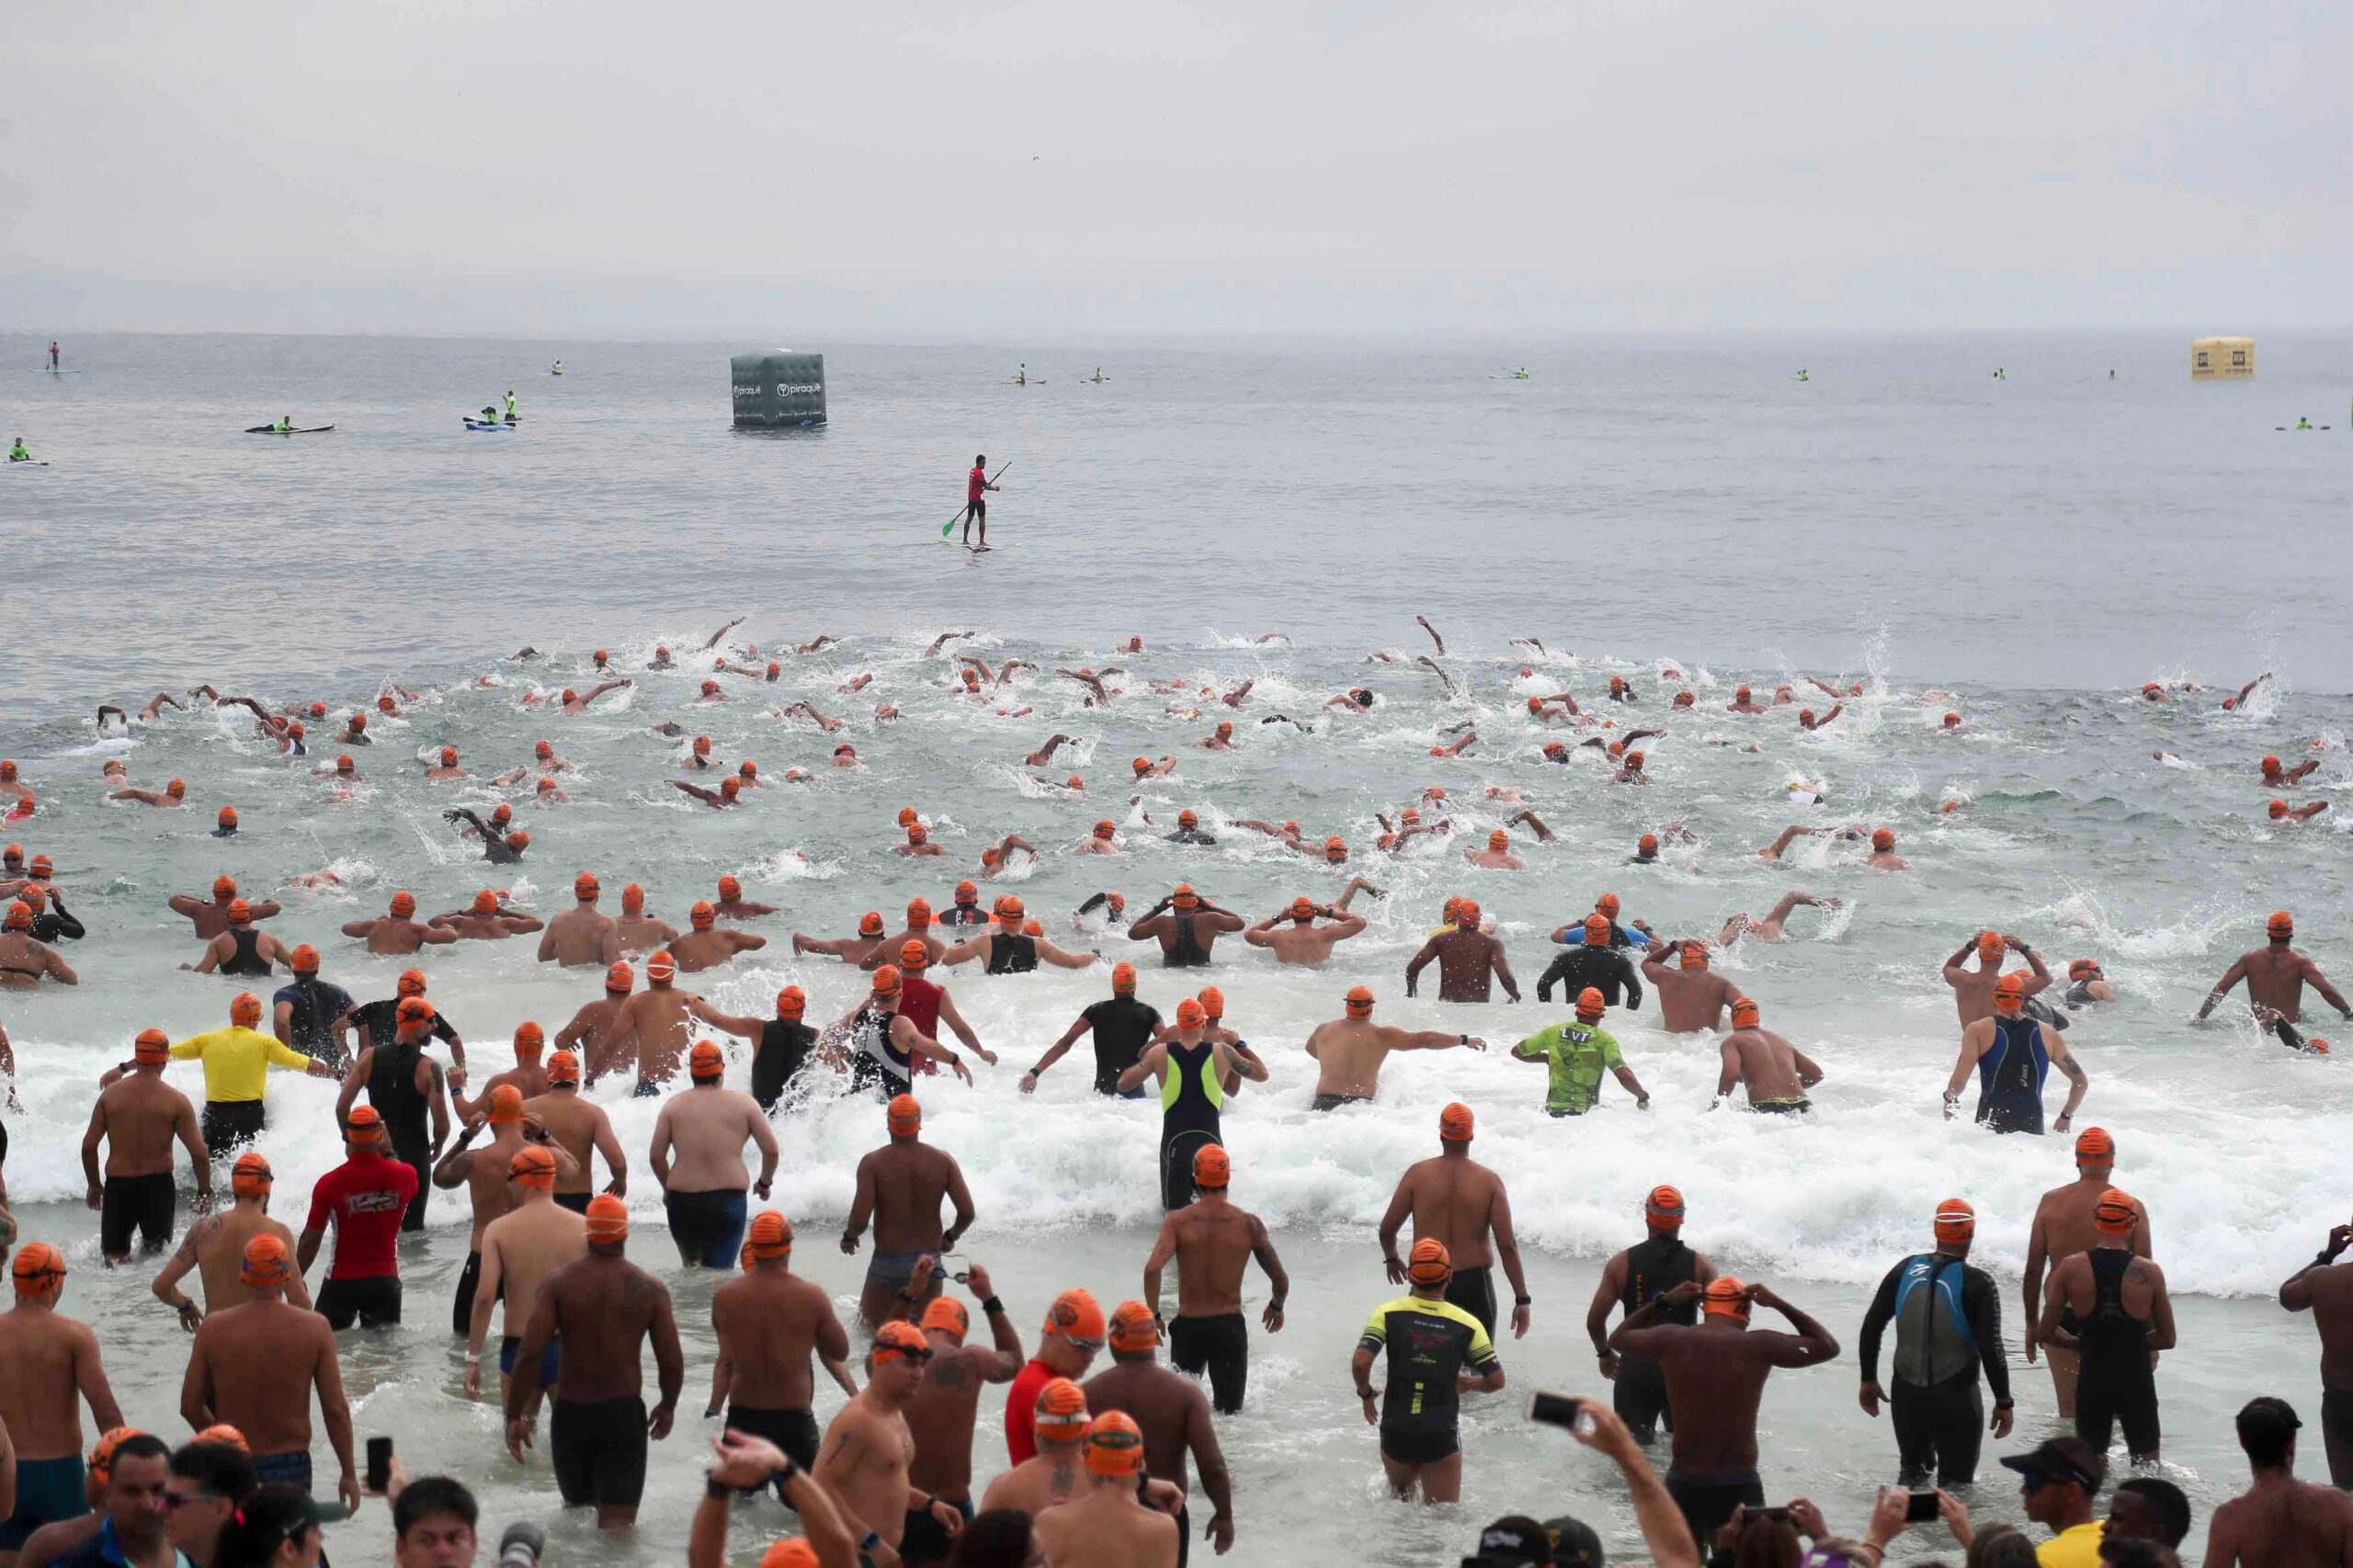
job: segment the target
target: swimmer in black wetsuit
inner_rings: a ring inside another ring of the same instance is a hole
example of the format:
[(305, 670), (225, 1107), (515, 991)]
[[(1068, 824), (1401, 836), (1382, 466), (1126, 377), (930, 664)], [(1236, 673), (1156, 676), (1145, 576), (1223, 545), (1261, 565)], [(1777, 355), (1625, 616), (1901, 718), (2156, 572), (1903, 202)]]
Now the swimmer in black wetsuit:
[(320, 954), (308, 943), (296, 946), (288, 960), (296, 979), (277, 992), (272, 1001), (273, 1032), (294, 1051), (324, 1062), (340, 1074), (349, 1061), (345, 1020), (355, 1009), (355, 1001), (345, 989), (319, 979)]
[(1020, 1081), (1021, 1093), (1033, 1093), (1042, 1074), (1072, 1048), (1081, 1034), (1092, 1033), (1097, 1060), (1094, 1085), (1096, 1093), (1141, 1099), (1145, 1092), (1139, 1086), (1123, 1091), (1118, 1085), (1122, 1074), (1137, 1064), (1162, 1022), (1157, 1010), (1136, 999), (1137, 973), (1132, 964), (1121, 961), (1111, 970), (1112, 997), (1089, 1005)]
[[(1639, 1443), (1650, 1444), (1663, 1417), (1670, 1433), (1675, 1426), (1665, 1378), (1656, 1361), (1612, 1351), (1608, 1345), (1608, 1314), (1614, 1304), (1629, 1318), (1688, 1281), (1704, 1286), (1717, 1276), (1711, 1259), (1684, 1244), (1679, 1236), (1686, 1206), (1678, 1188), (1665, 1184), (1652, 1189), (1644, 1202), (1648, 1238), (1617, 1255), (1606, 1267), (1587, 1312), (1586, 1328), (1602, 1375), (1612, 1381), (1612, 1407)], [(1700, 1312), (1697, 1300), (1660, 1309), (1657, 1322), (1695, 1327)]]
[(1990, 1275), (1966, 1263), (1976, 1223), (1972, 1207), (1957, 1198), (1939, 1205), (1934, 1219), (1935, 1250), (1903, 1259), (1884, 1278), (1865, 1317), (1860, 1335), (1861, 1407), (1874, 1417), (1887, 1393), (1877, 1374), (1881, 1336), (1892, 1321), (1896, 1330), (1891, 1412), (1899, 1450), (1899, 1486), (1923, 1488), (1932, 1474), (1938, 1488), (1967, 1486), (1973, 1478), (1987, 1423), (1978, 1389), (1980, 1369), (1996, 1402), (1989, 1428), (1996, 1438), (2008, 1437), (2014, 1419), (2000, 1326), (1999, 1293)]
[(502, 837), (469, 808), (454, 808), (442, 812), (444, 819), (453, 824), (469, 824), (483, 841), (484, 859), (492, 863), (507, 864), (519, 862), (529, 842), (529, 833), (517, 830)]
[(2068, 970), (2070, 983), (2062, 1000), (2069, 1010), (2078, 1010), (2092, 1003), (2113, 1001), (2116, 994), (2113, 985), (2108, 981), (2098, 961), (2090, 958), (2072, 960)]
[(1195, 1198), (1194, 1158), (1202, 1147), (1222, 1143), (1221, 1114), (1226, 1081), (1237, 1074), (1264, 1082), (1267, 1070), (1253, 1056), (1238, 1053), (1207, 1034), (1207, 1012), (1199, 1000), (1188, 997), (1178, 1003), (1175, 1031), (1146, 1049), (1142, 1060), (1120, 1074), (1114, 1086), (1119, 1093), (1140, 1089), (1147, 1078), (1157, 1078), (1164, 1118), (1160, 1153), (1164, 1208), (1174, 1210), (1189, 1205)]
[(689, 1011), (694, 1017), (729, 1034), (758, 1040), (751, 1068), (750, 1093), (765, 1111), (772, 1112), (779, 1099), (801, 1073), (816, 1040), (816, 1033), (802, 1022), (807, 999), (801, 986), (790, 985), (777, 993), (775, 1018), (722, 1014), (699, 996), (689, 1000)]
[(291, 950), (272, 935), (253, 929), (251, 907), (245, 899), (232, 900), (228, 911), (229, 927), (209, 942), (199, 962), (180, 966), (199, 973), (218, 973), (243, 978), (267, 978), (278, 962), (290, 962)]
[(15, 894), (32, 908), (34, 916), (28, 934), (37, 941), (50, 943), (62, 939), (79, 940), (86, 937), (84, 925), (68, 911), (63, 901), (61, 891), (54, 882), (42, 883), (28, 881)]
[(2050, 1278), (2041, 1320), (2044, 1343), (2077, 1350), (2080, 1358), (2075, 1412), (2076, 1437), (2103, 1454), (2120, 1421), (2133, 1463), (2154, 1463), (2158, 1460), (2161, 1433), (2151, 1353), (2175, 1348), (2177, 1337), (2163, 1273), (2158, 1264), (2131, 1253), (2131, 1239), (2141, 1220), (2141, 1209), (2129, 1196), (2111, 1187), (2093, 1210), (2099, 1235), (2090, 1249), (2063, 1260)]
[(1200, 897), (1189, 884), (1179, 884), (1168, 898), (1158, 903), (1128, 928), (1130, 940), (1157, 939), (1163, 949), (1165, 967), (1203, 967), (1211, 963), (1211, 950), (1218, 934), (1243, 930), (1247, 924), (1242, 916), (1223, 909)]
[(1974, 1119), (1995, 1132), (2044, 1132), (2042, 1088), (2050, 1066), (2058, 1066), (2072, 1081), (2066, 1106), (2051, 1125), (2052, 1131), (2066, 1131), (2088, 1088), (2088, 1075), (2071, 1055), (2058, 1033), (2025, 1014), (2024, 982), (2019, 972), (2002, 975), (1994, 988), (1994, 1016), (1972, 1022), (1963, 1031), (1960, 1056), (1944, 1095), (1946, 1119), (1952, 1119), (1972, 1066), (1980, 1076), (1981, 1094)]

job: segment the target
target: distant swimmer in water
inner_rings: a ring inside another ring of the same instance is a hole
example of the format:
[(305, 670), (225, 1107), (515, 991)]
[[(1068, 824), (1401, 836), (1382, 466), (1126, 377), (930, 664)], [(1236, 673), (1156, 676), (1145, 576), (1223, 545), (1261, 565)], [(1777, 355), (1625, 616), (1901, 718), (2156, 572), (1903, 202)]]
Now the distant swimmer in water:
[(995, 901), (996, 926), (967, 937), (947, 949), (940, 961), (949, 967), (978, 959), (989, 974), (1031, 972), (1041, 960), (1060, 968), (1079, 969), (1092, 965), (1100, 955), (1096, 951), (1075, 952), (1062, 949), (1030, 929), (1034, 923), (1025, 921), (1025, 905), (1017, 896), (1006, 892)]
[(1799, 905), (1812, 905), (1833, 911), (1842, 907), (1842, 901), (1836, 898), (1820, 898), (1800, 890), (1792, 890), (1779, 900), (1762, 920), (1753, 920), (1745, 912), (1733, 915), (1723, 926), (1717, 939), (1718, 946), (1727, 947), (1744, 938), (1768, 943), (1786, 941), (1785, 922)]
[(941, 846), (929, 841), (928, 829), (921, 821), (906, 824), (904, 841), (894, 847), (894, 852), (903, 857), (934, 857), (946, 855), (947, 851)]
[(1201, 897), (1190, 884), (1178, 884), (1168, 897), (1159, 902), (1131, 925), (1128, 935), (1131, 940), (1157, 940), (1163, 949), (1165, 968), (1208, 966), (1217, 935), (1245, 930), (1245, 918)]
[[(990, 482), (985, 454), (976, 454), (973, 466), (968, 474), (968, 503), (961, 517), (965, 529), (961, 542), (971, 545), (972, 526), (976, 521), (980, 528), (980, 545), (986, 548), (986, 493), (1000, 490), (1000, 486)], [(1026, 380), (1026, 367), (1022, 374)]]
[(1372, 1023), (1375, 998), (1369, 987), (1353, 986), (1345, 996), (1345, 1017), (1318, 1024), (1304, 1044), (1306, 1054), (1319, 1062), (1319, 1075), (1311, 1108), (1326, 1111), (1347, 1104), (1369, 1101), (1378, 1093), (1380, 1067), (1392, 1051), (1410, 1050), (1485, 1049), (1485, 1040), (1461, 1033), (1450, 1038), (1440, 1031), (1409, 1031)]
[(236, 899), (229, 904), (229, 927), (210, 940), (199, 960), (192, 965), (185, 962), (179, 967), (204, 974), (220, 973), (233, 977), (267, 977), (281, 961), (292, 969), (292, 949), (268, 933), (255, 930), (251, 910), (245, 900)]
[(2275, 798), (2268, 803), (2268, 815), (2271, 822), (2283, 827), (2291, 825), (2300, 826), (2329, 808), (2326, 800), (2316, 800), (2298, 807), (2290, 807), (2286, 801)]
[(1612, 782), (1645, 786), (1652, 784), (1652, 778), (1645, 771), (1645, 754), (1639, 750), (1630, 750), (1624, 753), (1620, 768), (1612, 778)]
[(583, 713), (600, 696), (608, 692), (634, 686), (633, 677), (626, 677), (599, 683), (582, 695), (568, 687), (563, 689), (562, 696), (562, 711), (568, 715)]
[(1455, 928), (1431, 936), (1405, 967), (1406, 996), (1414, 997), (1419, 974), (1434, 958), (1440, 964), (1440, 1001), (1485, 1003), (1490, 997), (1490, 976), (1501, 983), (1512, 1003), (1521, 998), (1501, 940), (1480, 930), (1480, 905), (1467, 898), (1458, 906)]
[(1817, 717), (1813, 710), (1808, 709), (1802, 710), (1799, 717), (1802, 729), (1808, 732), (1815, 731), (1827, 725), (1843, 712), (1844, 703), (1833, 707), (1828, 713)]
[(1712, 1031), (1720, 1027), (1721, 1013), (1742, 999), (1739, 987), (1729, 979), (1710, 971), (1706, 942), (1697, 938), (1679, 938), (1664, 946), (1642, 964), (1642, 974), (1651, 982), (1660, 999), (1661, 1027), (1668, 1032)]
[(1894, 871), (1909, 870), (1909, 861), (1895, 852), (1896, 837), (1893, 830), (1882, 827), (1873, 830), (1871, 836), (1871, 852), (1865, 861), (1865, 865), (1872, 869)]
[(2288, 911), (2273, 912), (2267, 924), (2268, 947), (2244, 953), (2217, 982), (2190, 1022), (2200, 1025), (2243, 979), (2247, 983), (2249, 1004), (2259, 1028), (2273, 1034), (2290, 1049), (2325, 1051), (2326, 1041), (2305, 1039), (2299, 1030), (2303, 986), (2309, 982), (2345, 1019), (2353, 1020), (2353, 1009), (2309, 958), (2293, 949), (2294, 923)]
[[(983, 877), (986, 880), (994, 880), (1019, 867), (1033, 863), (1040, 858), (1034, 845), (1017, 834), (1009, 834), (997, 844), (983, 847), (981, 858)], [(1018, 850), (1026, 858), (1017, 862), (1011, 858)]]
[(2066, 1132), (2088, 1089), (2088, 1075), (2068, 1051), (2061, 1034), (2025, 1013), (2027, 976), (2015, 971), (1999, 977), (1993, 993), (1993, 1013), (1964, 1027), (1959, 1057), (1944, 1094), (1944, 1118), (1952, 1119), (1960, 1106), (1961, 1091), (1973, 1069), (1980, 1079), (1980, 1095), (1974, 1120), (1996, 1132), (2044, 1133), (2043, 1086), (2050, 1068), (2056, 1065), (2071, 1081), (2065, 1107), (2051, 1123), (2051, 1131)]
[(479, 889), (467, 909), (435, 915), (427, 924), (454, 932), (461, 939), (496, 940), (540, 932), (545, 924), (538, 918), (504, 909), (499, 892), (490, 889)]
[(1768, 711), (1767, 707), (1753, 702), (1751, 687), (1744, 685), (1736, 689), (1734, 700), (1726, 706), (1724, 710), (1747, 715), (1758, 714)]
[(444, 820), (470, 823), (483, 840), (483, 859), (497, 864), (519, 863), (529, 843), (529, 834), (519, 830), (508, 833), (502, 837), (495, 831), (486, 827), (473, 812), (464, 807), (443, 812)]
[(135, 788), (119, 789), (108, 793), (108, 799), (135, 801), (151, 807), (166, 808), (185, 807), (188, 786), (184, 778), (173, 778), (162, 792)]
[(1221, 722), (1217, 725), (1213, 733), (1192, 743), (1197, 748), (1221, 752), (1229, 752), (1240, 749), (1233, 738), (1233, 725), (1229, 722)]
[(1720, 1043), (1722, 1068), (1711, 1110), (1737, 1085), (1745, 1090), (1750, 1110), (1780, 1114), (1803, 1114), (1812, 1110), (1808, 1091), (1824, 1078), (1823, 1070), (1778, 1033), (1761, 1028), (1761, 1011), (1755, 1001), (1743, 996), (1733, 1003), (1731, 1013), (1732, 1030)]
[(1323, 706), (1326, 709), (1337, 708), (1347, 713), (1360, 715), (1370, 711), (1375, 702), (1374, 693), (1369, 688), (1355, 687), (1345, 693), (1326, 699)]
[(1074, 853), (1092, 855), (1118, 855), (1121, 852), (1116, 839), (1117, 824), (1110, 819), (1100, 819), (1094, 826), (1087, 836), (1081, 839), (1074, 847)]
[(2079, 1010), (2087, 1004), (2116, 1000), (2114, 986), (2105, 978), (2103, 968), (2097, 960), (2086, 958), (2071, 960), (2068, 971), (2070, 983), (2063, 1000), (2069, 1010)]
[(1468, 864), (1482, 869), (1516, 870), (1526, 869), (1526, 861), (1510, 852), (1510, 837), (1502, 828), (1491, 831), (1483, 849), (1467, 846), (1463, 849)]
[(2271, 672), (2267, 671), (2242, 687), (2234, 696), (2223, 698), (2221, 705), (2223, 711), (2234, 711), (2245, 704), (2255, 688), (2272, 677)]
[(858, 933), (853, 937), (839, 938), (815, 938), (796, 931), (791, 937), (795, 957), (811, 952), (839, 957), (844, 962), (864, 966), (869, 959), (879, 953), (887, 952), (890, 942), (883, 917), (879, 911), (868, 911), (861, 917)]
[(2279, 787), (2299, 781), (2320, 767), (2320, 761), (2316, 758), (2308, 759), (2291, 769), (2283, 768), (2280, 759), (2275, 755), (2267, 755), (2261, 761), (2261, 781), (2268, 786)]

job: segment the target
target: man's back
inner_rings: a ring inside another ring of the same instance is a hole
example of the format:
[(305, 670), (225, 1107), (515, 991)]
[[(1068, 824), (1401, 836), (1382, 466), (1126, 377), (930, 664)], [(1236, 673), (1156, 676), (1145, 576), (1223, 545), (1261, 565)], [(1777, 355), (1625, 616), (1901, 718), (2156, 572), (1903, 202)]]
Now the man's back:
[(197, 1354), (205, 1357), (210, 1371), (210, 1404), (217, 1420), (240, 1429), (255, 1452), (267, 1455), (309, 1448), (312, 1391), (322, 1356), (332, 1356), (334, 1342), (323, 1317), (275, 1299), (253, 1301), (210, 1314), (199, 1327)]
[(585, 1256), (586, 1242), (585, 1219), (558, 1205), (531, 1203), (494, 1221), (484, 1232), (481, 1247), (486, 1257), (495, 1250), (499, 1271), (499, 1287), (505, 1335), (520, 1338), (546, 1279), (557, 1269)]
[(591, 1157), (597, 1131), (609, 1121), (602, 1107), (574, 1092), (553, 1091), (526, 1101), (525, 1113), (538, 1116), (552, 1138), (577, 1162), (578, 1171), (568, 1180), (559, 1172), (557, 1191), (584, 1192), (591, 1190)]
[(1436, 1238), (1445, 1244), (1457, 1271), (1483, 1267), (1494, 1261), (1490, 1239), (1494, 1199), (1502, 1184), (1492, 1170), (1464, 1157), (1439, 1155), (1415, 1163), (1404, 1178), (1410, 1187), (1415, 1239)]
[(762, 1409), (807, 1410), (813, 1400), (810, 1359), (822, 1327), (834, 1320), (829, 1299), (819, 1285), (788, 1273), (758, 1269), (722, 1284), (713, 1294), (711, 1311), (715, 1332), (734, 1370), (730, 1395), (737, 1404)]
[(1143, 1434), (1148, 1472), (1156, 1479), (1172, 1481), (1190, 1490), (1189, 1438), (1193, 1431), (1212, 1432), (1209, 1400), (1196, 1382), (1153, 1360), (1116, 1363), (1083, 1384), (1088, 1412), (1095, 1416), (1115, 1409), (1131, 1415)]
[(184, 1117), (194, 1126), (194, 1108), (186, 1096), (153, 1073), (133, 1073), (107, 1088), (99, 1097), (108, 1145), (105, 1171), (108, 1176), (139, 1176), (166, 1172), (173, 1168), (172, 1141)]
[(565, 1402), (585, 1403), (639, 1396), (642, 1389), (641, 1349), (668, 1298), (665, 1288), (625, 1258), (591, 1255), (563, 1266), (547, 1278), (540, 1288), (552, 1309), (556, 1334), (563, 1342), (563, 1351), (555, 1395)]
[(2247, 1493), (2218, 1506), (2211, 1519), (2205, 1560), (2211, 1568), (2343, 1568), (2353, 1563), (2353, 1499), (2334, 1488), (2267, 1475)]
[(875, 1248), (881, 1252), (909, 1252), (938, 1249), (943, 1233), (938, 1215), (956, 1165), (948, 1153), (919, 1142), (891, 1144), (870, 1153), (861, 1162), (872, 1182), (875, 1199), (873, 1217)]
[(745, 1165), (742, 1150), (754, 1136), (753, 1124), (765, 1119), (756, 1102), (744, 1091), (700, 1087), (670, 1097), (660, 1115), (667, 1124), (671, 1143), (668, 1187), (678, 1192), (744, 1188), (749, 1186), (749, 1174)]
[[(195, 1258), (205, 1294), (205, 1310), (210, 1312), (243, 1304), (250, 1298), (240, 1273), (245, 1244), (257, 1234), (274, 1234), (292, 1255), (297, 1240), (290, 1227), (259, 1210), (240, 1205), (197, 1221), (181, 1245)], [(289, 1278), (290, 1291), (300, 1288), (300, 1279)]]
[(541, 945), (541, 957), (565, 966), (593, 966), (610, 962), (606, 950), (608, 937), (612, 938), (612, 957), (618, 957), (619, 948), (615, 921), (591, 907), (576, 907), (555, 915), (548, 923)]
[(2245, 953), (2240, 960), (2245, 969), (2248, 995), (2254, 1003), (2275, 1009), (2292, 1020), (2300, 1017), (2302, 992), (2311, 961), (2290, 948), (2266, 948)]
[(21, 1309), (0, 1314), (0, 1423), (4, 1423), (20, 1458), (35, 1460), (80, 1452), (79, 1403), (75, 1370), (76, 1330), (86, 1333), (79, 1324), (52, 1312)]
[(1258, 1229), (1249, 1212), (1220, 1197), (1200, 1199), (1166, 1218), (1175, 1244), (1178, 1274), (1179, 1315), (1210, 1316), (1239, 1312), (1243, 1279), (1257, 1242), (1253, 1233)]
[(1651, 1344), (1666, 1379), (1670, 1403), (1676, 1414), (1672, 1449), (1674, 1468), (1687, 1473), (1754, 1470), (1757, 1456), (1756, 1416), (1779, 1343), (1792, 1342), (1792, 1336), (1767, 1330), (1731, 1332), (1702, 1327), (1658, 1329)]

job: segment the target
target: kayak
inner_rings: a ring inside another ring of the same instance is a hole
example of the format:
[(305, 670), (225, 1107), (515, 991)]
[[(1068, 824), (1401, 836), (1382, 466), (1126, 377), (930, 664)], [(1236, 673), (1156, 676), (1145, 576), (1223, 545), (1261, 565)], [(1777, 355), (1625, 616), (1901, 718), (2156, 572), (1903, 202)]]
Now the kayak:
[(247, 427), (244, 433), (266, 433), (289, 435), (297, 434), (323, 433), (334, 430), (335, 426), (331, 424), (326, 426), (313, 427), (295, 427), (290, 429), (281, 430), (273, 426)]
[(47, 373), (56, 375), (81, 373), (79, 369), (60, 368), (54, 369), (48, 367), (35, 367), (35, 373)]
[(462, 416), (465, 426), (471, 430), (512, 430), (515, 426), (502, 422), (494, 423), (478, 421), (469, 417)]

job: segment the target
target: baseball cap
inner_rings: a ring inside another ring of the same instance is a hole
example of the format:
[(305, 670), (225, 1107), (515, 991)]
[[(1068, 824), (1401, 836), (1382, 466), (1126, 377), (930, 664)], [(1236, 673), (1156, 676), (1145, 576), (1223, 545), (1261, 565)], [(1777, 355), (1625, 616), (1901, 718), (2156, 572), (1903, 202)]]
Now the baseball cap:
[(1543, 1525), (1527, 1516), (1506, 1516), (1493, 1522), (1481, 1532), (1475, 1552), (1461, 1558), (1462, 1568), (1518, 1568), (1522, 1565), (1540, 1565), (1550, 1568), (1555, 1562), (1551, 1536)]
[(2018, 1472), (2032, 1485), (2053, 1480), (2072, 1482), (2083, 1488), (2087, 1496), (2097, 1494), (2108, 1471), (2106, 1458), (2089, 1445), (2071, 1436), (2050, 1438), (2027, 1454), (2002, 1458), (2000, 1464)]

